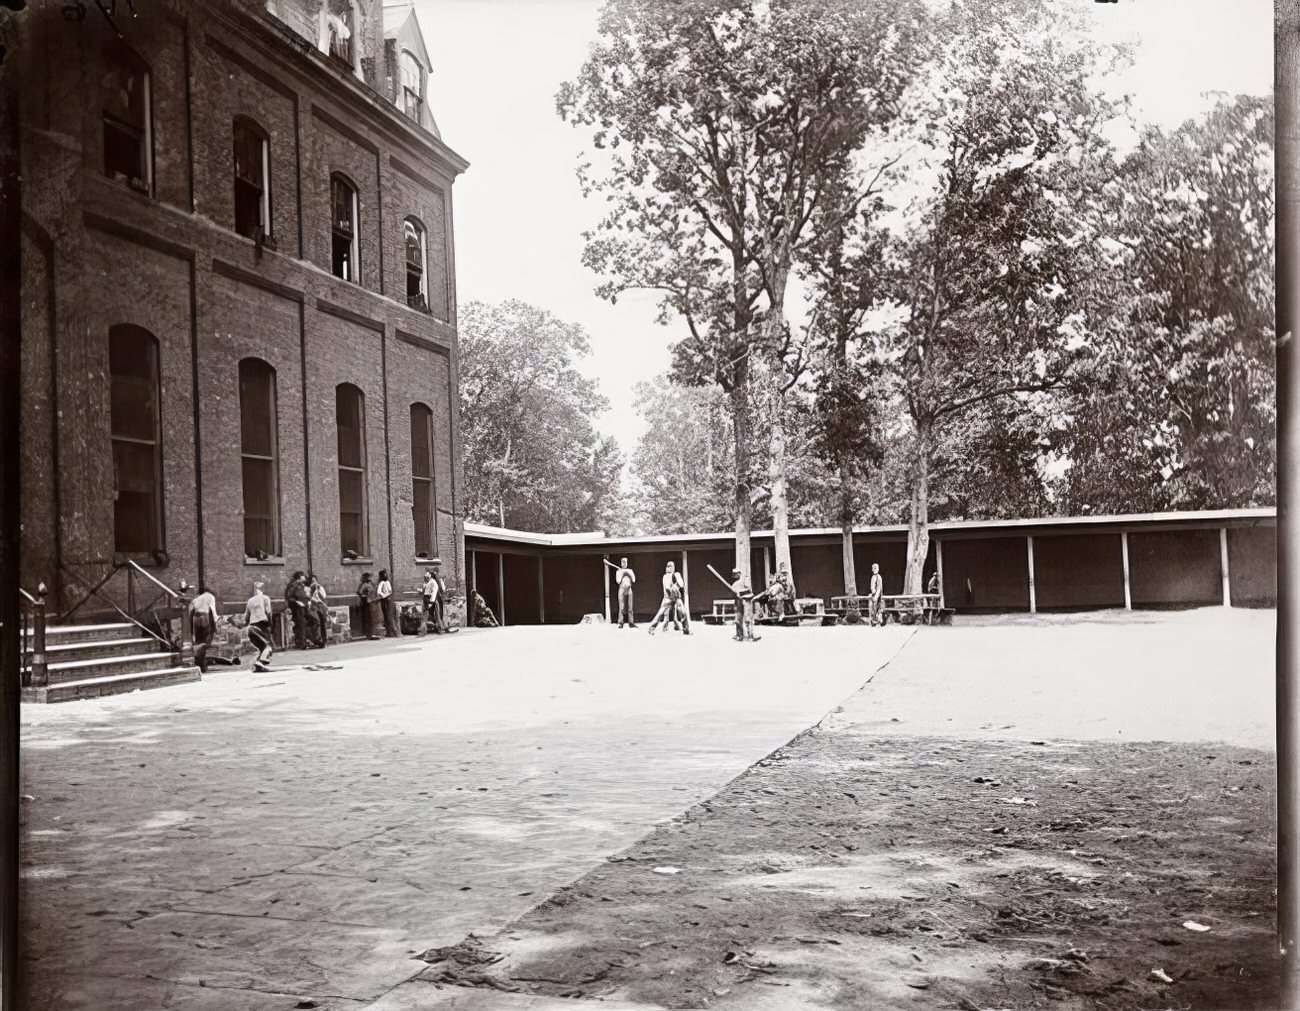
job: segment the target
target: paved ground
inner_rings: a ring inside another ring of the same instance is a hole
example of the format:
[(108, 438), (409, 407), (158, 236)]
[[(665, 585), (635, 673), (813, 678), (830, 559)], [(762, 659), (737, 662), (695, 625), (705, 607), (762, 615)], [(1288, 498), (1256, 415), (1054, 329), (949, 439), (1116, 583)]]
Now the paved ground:
[[(691, 640), (598, 628), (511, 629), (401, 644), (358, 644), (326, 653), (339, 672), (222, 673), (192, 687), (24, 711), (24, 894), (33, 1007), (291, 1009), (306, 997), (325, 1007), (539, 1010), (574, 1006), (572, 999), (438, 985), (440, 969), (412, 956), (519, 923), (526, 943), (530, 908), (567, 902), (568, 886), (648, 834), (652, 850), (672, 820), (835, 708), (819, 731), (843, 753), (880, 751), (882, 766), (907, 760), (887, 739), (951, 738), (935, 747), (954, 754), (1039, 740), (1218, 741), (1266, 750), (1272, 745), (1272, 613), (1208, 610), (1176, 614), (969, 621), (947, 629), (770, 630), (760, 645), (734, 645), (722, 630), (702, 628)], [(771, 1007), (823, 1007), (811, 990), (773, 991)], [(655, 1007), (643, 989), (607, 993), (602, 1007)], [(746, 811), (793, 800), (742, 784)], [(928, 806), (910, 804), (912, 824), (924, 835)]]
[(371, 1002), (425, 966), (412, 955), (504, 924), (661, 822), (703, 799), (851, 695), (908, 638), (908, 630), (852, 631), (835, 663), (812, 662), (809, 635), (783, 629), (757, 644), (733, 644), (724, 630), (702, 627), (691, 638), (581, 626), (463, 632), (455, 637), (356, 644), (306, 656), (343, 666), (340, 671), (214, 672), (202, 684), (24, 711), (23, 764), (25, 963), (34, 1008), (289, 1008), (302, 996), (339, 1008)]

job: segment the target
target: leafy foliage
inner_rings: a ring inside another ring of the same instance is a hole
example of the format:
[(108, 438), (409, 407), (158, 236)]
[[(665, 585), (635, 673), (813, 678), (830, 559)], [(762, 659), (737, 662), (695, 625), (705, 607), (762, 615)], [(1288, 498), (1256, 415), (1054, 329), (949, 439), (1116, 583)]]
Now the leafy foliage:
[(614, 438), (597, 433), (593, 420), (609, 406), (594, 381), (579, 373), (576, 363), (590, 351), (583, 327), (565, 323), (543, 310), (512, 299), (497, 306), (474, 302), (460, 308), (460, 386), (463, 454), (468, 494), (467, 518), (527, 530), (568, 532), (597, 529), (606, 522), (618, 496), (622, 457)]

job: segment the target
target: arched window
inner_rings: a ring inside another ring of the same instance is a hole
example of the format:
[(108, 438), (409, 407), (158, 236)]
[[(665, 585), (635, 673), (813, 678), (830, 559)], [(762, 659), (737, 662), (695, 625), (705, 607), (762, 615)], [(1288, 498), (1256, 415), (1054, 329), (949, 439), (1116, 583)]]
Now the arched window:
[(366, 556), (368, 546), (367, 495), (364, 396), (356, 386), (344, 383), (336, 388), (336, 408), (340, 509), (340, 540), (342, 553), (349, 557)]
[(358, 224), (359, 210), (356, 187), (343, 175), (336, 173), (331, 177), (332, 239), (332, 271), (335, 276), (356, 283), (359, 279), (359, 228)]
[(427, 281), (427, 246), (425, 229), (414, 217), (407, 217), (403, 222), (405, 253), (406, 275), (406, 294), (409, 306), (428, 312)]
[(422, 403), (414, 403), (410, 409), (411, 431), (411, 459), (412, 465), (414, 538), (417, 558), (424, 559), (434, 557), (433, 428), (433, 418), (431, 409)]
[(146, 193), (152, 191), (151, 76), (148, 65), (129, 47), (119, 42), (110, 49), (107, 58), (108, 65), (103, 81), (103, 98), (104, 172), (107, 177), (121, 180)]
[(422, 119), (422, 109), (424, 93), (424, 67), (415, 55), (408, 50), (403, 50), (400, 57), (400, 70), (402, 86), (402, 108), (406, 115), (418, 124)]
[(265, 361), (253, 357), (239, 361), (239, 377), (244, 534), (244, 551), (248, 558), (263, 558), (280, 555), (280, 509), (278, 483), (278, 427), (276, 377), (275, 370)]
[(152, 553), (164, 550), (163, 538), (158, 343), (148, 331), (134, 325), (116, 325), (109, 330), (109, 361), (111, 381), (111, 435), (114, 470), (114, 529), (115, 551), (122, 553)]
[(270, 216), (269, 139), (266, 133), (249, 119), (235, 118), (233, 130), (234, 150), (234, 191), (235, 229), (239, 234), (256, 239), (269, 237), (271, 231)]

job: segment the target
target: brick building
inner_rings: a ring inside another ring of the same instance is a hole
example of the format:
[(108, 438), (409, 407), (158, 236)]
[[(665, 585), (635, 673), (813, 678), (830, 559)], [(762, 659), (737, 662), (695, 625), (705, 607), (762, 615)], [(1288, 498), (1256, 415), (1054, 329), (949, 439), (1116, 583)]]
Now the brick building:
[(425, 559), (439, 554), (450, 587), (464, 587), (464, 562), (456, 390), (457, 354), (451, 185), (468, 164), (442, 141), (431, 112), (430, 63), (412, 7), (371, 0), (227, 0), (139, 2), (134, 20), (119, 4), (116, 29), (93, 5), (35, 0), (21, 16), (21, 153), (23, 174), (22, 281), (22, 586), (48, 585), (54, 612), (68, 607), (106, 575), (105, 595), (124, 603), (123, 563), (132, 559), (167, 585), (205, 583), (223, 603), (243, 602), (255, 577), (276, 597), (295, 568), (315, 572), (336, 597), (352, 593), (363, 570), (390, 569), (396, 588), (414, 591)]

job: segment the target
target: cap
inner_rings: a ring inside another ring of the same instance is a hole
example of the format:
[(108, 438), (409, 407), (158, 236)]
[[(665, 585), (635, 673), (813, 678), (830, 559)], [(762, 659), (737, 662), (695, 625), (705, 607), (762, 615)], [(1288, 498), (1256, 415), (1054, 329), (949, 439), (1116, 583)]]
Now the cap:
[(737, 568), (733, 568), (732, 573), (733, 576), (738, 576), (742, 575), (742, 571)]

